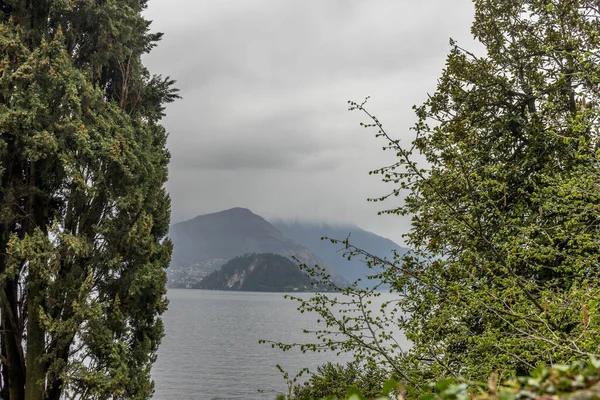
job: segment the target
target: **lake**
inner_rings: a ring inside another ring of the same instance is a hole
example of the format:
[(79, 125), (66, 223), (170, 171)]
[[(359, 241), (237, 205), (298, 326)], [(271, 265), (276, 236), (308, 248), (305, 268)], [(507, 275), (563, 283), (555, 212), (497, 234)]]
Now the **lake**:
[[(168, 296), (170, 302), (168, 310), (163, 317), (166, 335), (158, 352), (158, 360), (154, 366), (152, 375), (156, 385), (155, 399), (251, 399), (275, 399), (276, 393), (286, 391), (286, 385), (275, 364), (279, 364), (293, 376), (304, 366), (313, 369), (327, 361), (344, 362), (352, 358), (347, 354), (336, 357), (334, 353), (305, 353), (295, 350), (285, 352), (258, 342), (261, 338), (285, 342), (310, 342), (310, 337), (302, 332), (303, 328), (312, 329), (317, 327), (316, 314), (306, 313), (302, 314), (297, 311), (297, 303), (283, 298), (284, 293), (243, 292), (169, 289)], [(293, 293), (299, 297), (310, 297), (312, 293)], [(265, 393), (259, 393), (257, 389), (263, 389)]]

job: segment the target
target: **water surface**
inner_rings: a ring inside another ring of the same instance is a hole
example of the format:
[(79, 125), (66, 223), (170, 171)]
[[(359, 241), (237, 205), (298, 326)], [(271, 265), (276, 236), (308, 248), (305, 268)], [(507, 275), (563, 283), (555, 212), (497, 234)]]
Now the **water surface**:
[[(286, 390), (286, 385), (275, 365), (279, 364), (292, 375), (304, 367), (313, 369), (327, 361), (350, 361), (351, 355), (336, 356), (332, 353), (302, 353), (298, 350), (285, 352), (257, 342), (262, 338), (285, 342), (308, 342), (310, 338), (301, 332), (303, 328), (313, 329), (317, 327), (315, 314), (297, 312), (297, 302), (284, 299), (282, 293), (243, 292), (169, 289), (168, 294), (170, 305), (164, 317), (166, 335), (158, 352), (158, 359), (153, 369), (153, 376), (156, 386), (155, 399), (274, 399), (277, 393)], [(297, 296), (310, 297), (310, 293), (296, 293)], [(259, 393), (257, 389), (263, 389), (265, 393)]]

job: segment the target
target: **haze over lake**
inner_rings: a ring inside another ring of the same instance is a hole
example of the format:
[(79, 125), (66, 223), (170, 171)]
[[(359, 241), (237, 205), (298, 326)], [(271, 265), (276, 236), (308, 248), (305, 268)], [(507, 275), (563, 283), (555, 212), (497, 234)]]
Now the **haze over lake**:
[[(297, 312), (297, 302), (284, 299), (282, 293), (243, 292), (170, 289), (168, 295), (170, 302), (169, 309), (164, 316), (166, 334), (158, 353), (158, 360), (152, 369), (156, 387), (155, 399), (275, 399), (275, 393), (286, 389), (285, 383), (276, 367), (278, 363), (292, 376), (303, 367), (315, 368), (326, 361), (336, 361), (343, 362), (351, 359), (350, 355), (336, 356), (332, 353), (303, 353), (294, 350), (286, 352), (257, 343), (261, 338), (288, 342), (306, 342), (311, 338), (302, 332), (303, 328), (317, 328), (316, 315)], [(300, 293), (296, 295), (308, 298), (312, 293)], [(266, 393), (258, 393), (260, 388)]]

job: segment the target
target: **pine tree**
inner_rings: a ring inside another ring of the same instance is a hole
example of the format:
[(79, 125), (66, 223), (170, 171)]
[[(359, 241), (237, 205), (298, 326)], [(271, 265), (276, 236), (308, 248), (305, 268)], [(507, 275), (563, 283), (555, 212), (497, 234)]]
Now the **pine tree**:
[(169, 224), (170, 201), (163, 187), (167, 177), (166, 130), (159, 124), (166, 103), (178, 97), (172, 80), (150, 75), (141, 62), (142, 54), (149, 52), (161, 36), (149, 32), (149, 23), (141, 14), (146, 6), (145, 0), (81, 1), (41, 0), (4, 1), (13, 8), (0, 21), (0, 361), (2, 399), (57, 399), (64, 395), (75, 399), (148, 398), (153, 391), (149, 372), (163, 333), (160, 315), (166, 308), (164, 270), (170, 261), (171, 243), (165, 239)]

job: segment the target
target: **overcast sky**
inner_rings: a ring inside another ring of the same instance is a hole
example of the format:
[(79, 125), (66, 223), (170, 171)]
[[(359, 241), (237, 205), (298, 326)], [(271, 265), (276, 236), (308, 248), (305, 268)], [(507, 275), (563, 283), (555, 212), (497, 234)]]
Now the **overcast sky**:
[(352, 223), (400, 243), (411, 222), (406, 218), (376, 215), (378, 210), (395, 206), (395, 202), (369, 203), (366, 198), (379, 196), (393, 189), (367, 172), (393, 162), (393, 155), (382, 152), (383, 142), (357, 124), (364, 119), (356, 112), (347, 111), (347, 100), (359, 101), (370, 95), (369, 108), (396, 138), (411, 139), (409, 127), (416, 121), (411, 106), (422, 103), (433, 90), (443, 68), (450, 36), (466, 47), (473, 46), (470, 30), (473, 13), (472, 0), (151, 0), (146, 15), (153, 23), (153, 30), (165, 32), (164, 41), (144, 60), (152, 72), (175, 78), (183, 99), (169, 105), (164, 123), (170, 134), (168, 144), (172, 154), (168, 187), (172, 197), (172, 222), (178, 222), (198, 215), (235, 207), (245, 207), (262, 216)]

